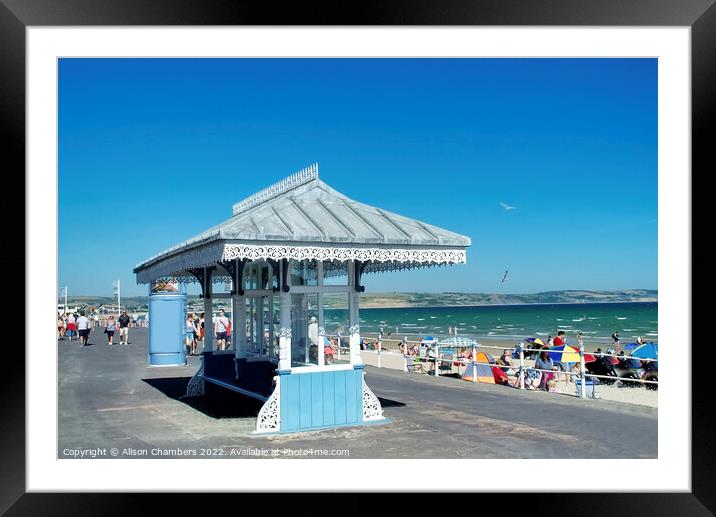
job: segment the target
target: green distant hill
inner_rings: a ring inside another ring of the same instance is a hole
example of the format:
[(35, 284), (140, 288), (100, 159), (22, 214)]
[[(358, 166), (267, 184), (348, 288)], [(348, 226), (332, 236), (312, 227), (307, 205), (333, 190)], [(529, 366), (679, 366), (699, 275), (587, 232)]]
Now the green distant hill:
[[(606, 291), (576, 290), (551, 291), (529, 294), (499, 294), (450, 292), (440, 293), (361, 293), (361, 307), (414, 307), (437, 306), (519, 304), (570, 303), (621, 302), (658, 302), (658, 290), (634, 289), (632, 290)], [(92, 296), (74, 296), (67, 299), (70, 306), (98, 306), (116, 304), (116, 298)], [(147, 296), (122, 298), (122, 305), (133, 311), (147, 310)], [(345, 297), (336, 296), (325, 296), (326, 307), (345, 307)], [(194, 303), (199, 301), (199, 296), (189, 295), (188, 300)]]

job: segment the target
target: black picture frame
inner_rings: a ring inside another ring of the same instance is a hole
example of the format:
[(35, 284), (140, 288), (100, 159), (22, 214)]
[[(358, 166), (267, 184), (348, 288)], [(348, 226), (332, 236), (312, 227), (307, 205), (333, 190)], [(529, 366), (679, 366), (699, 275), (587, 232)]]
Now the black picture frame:
[[(594, 26), (689, 26), (692, 31), (692, 218), (694, 226), (703, 225), (707, 232), (712, 218), (705, 179), (716, 167), (713, 148), (712, 120), (716, 111), (716, 7), (713, 0), (471, 0), (437, 2), (400, 0), (321, 4), (300, 2), (279, 9), (271, 3), (222, 0), (191, 1), (187, 0), (0, 0), (0, 106), (6, 192), (32, 194), (33, 185), (25, 185), (25, 31), (28, 26), (141, 25), (507, 25)], [(693, 375), (684, 374), (692, 383), (692, 489), (691, 493), (592, 494), (509, 494), (510, 508), (526, 508), (530, 514), (573, 515), (713, 515), (716, 510), (715, 463), (711, 436), (715, 433), (714, 414), (710, 407), (710, 375), (694, 363)], [(127, 515), (147, 509), (149, 495), (127, 494), (30, 494), (25, 491), (25, 350), (16, 343), (5, 343), (4, 348), (10, 351), (12, 366), (4, 366), (0, 403), (2, 438), (0, 442), (0, 513), (10, 516), (31, 515)], [(685, 333), (685, 342), (668, 345), (691, 346), (691, 336), (705, 335), (704, 323), (709, 300), (697, 301), (697, 293), (713, 293), (716, 256), (707, 245), (692, 246), (692, 278), (698, 278), (697, 289), (692, 289), (692, 330)], [(213, 510), (197, 497), (173, 494), (161, 494), (162, 512), (188, 513), (196, 503), (208, 511), (239, 511), (212, 500)], [(0, 250), (0, 261), (6, 268), (12, 281), (22, 282), (18, 271), (25, 269), (24, 247), (16, 243)], [(341, 497), (342, 505), (352, 513), (371, 507), (358, 494)], [(442, 501), (424, 497), (423, 510), (447, 511)], [(249, 503), (242, 494), (242, 507), (248, 509), (252, 503), (265, 504), (265, 496), (256, 495)], [(312, 496), (293, 494), (294, 508), (306, 507), (300, 501)], [(6, 220), (17, 221), (19, 209), (6, 210)], [(623, 477), (626, 489), (633, 473), (614, 473)], [(24, 346), (41, 346), (31, 343), (27, 335)], [(565, 474), (555, 473), (556, 482)]]

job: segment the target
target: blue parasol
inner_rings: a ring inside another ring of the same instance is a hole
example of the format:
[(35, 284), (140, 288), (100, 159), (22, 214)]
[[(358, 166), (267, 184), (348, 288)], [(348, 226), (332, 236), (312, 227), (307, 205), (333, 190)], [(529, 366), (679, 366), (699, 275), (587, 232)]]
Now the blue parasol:
[(631, 356), (636, 358), (653, 359), (658, 359), (658, 345), (651, 343), (646, 343), (634, 349)]

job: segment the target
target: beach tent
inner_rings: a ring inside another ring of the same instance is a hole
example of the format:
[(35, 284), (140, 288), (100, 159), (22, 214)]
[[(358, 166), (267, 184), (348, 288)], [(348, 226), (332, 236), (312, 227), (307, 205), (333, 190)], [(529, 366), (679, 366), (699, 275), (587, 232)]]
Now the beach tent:
[(462, 376), (463, 380), (474, 382), (475, 381), (483, 383), (495, 384), (493, 368), (490, 364), (495, 364), (495, 359), (490, 354), (480, 351), (476, 355), (476, 363), (469, 362), (465, 371)]
[(632, 352), (631, 356), (636, 358), (653, 359), (658, 359), (658, 345), (652, 343), (648, 343), (638, 347)]

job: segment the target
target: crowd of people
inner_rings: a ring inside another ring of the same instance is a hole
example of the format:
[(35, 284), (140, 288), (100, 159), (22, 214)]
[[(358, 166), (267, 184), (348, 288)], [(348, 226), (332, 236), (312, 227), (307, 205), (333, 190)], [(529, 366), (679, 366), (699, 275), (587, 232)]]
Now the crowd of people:
[(125, 309), (116, 320), (114, 315), (104, 316), (95, 313), (89, 316), (83, 311), (76, 313), (62, 314), (58, 315), (57, 324), (57, 336), (58, 340), (66, 340), (73, 341), (76, 337), (80, 342), (80, 347), (86, 347), (89, 343), (89, 338), (90, 334), (93, 329), (103, 328), (103, 331), (107, 338), (107, 342), (108, 346), (112, 346), (115, 332), (119, 329), (120, 345), (129, 345), (129, 330), (130, 326), (138, 326), (137, 319), (129, 316), (128, 312)]

